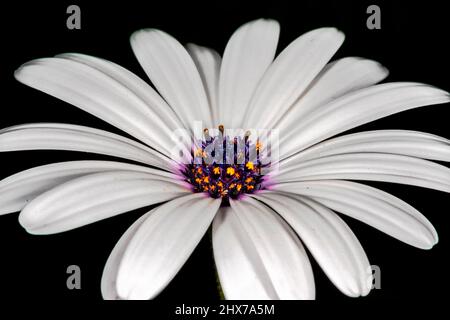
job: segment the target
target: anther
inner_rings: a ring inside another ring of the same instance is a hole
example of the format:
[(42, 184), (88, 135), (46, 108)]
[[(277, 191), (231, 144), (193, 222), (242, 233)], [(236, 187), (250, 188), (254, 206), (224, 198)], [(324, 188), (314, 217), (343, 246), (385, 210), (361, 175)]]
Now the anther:
[(247, 142), (251, 134), (251, 132), (250, 131), (246, 131), (245, 133), (245, 137), (244, 135), (245, 142)]
[(209, 141), (211, 137), (210, 138), (209, 131), (206, 127), (203, 131), (204, 132), (204, 136), (206, 141)]
[(224, 134), (224, 126), (223, 125), (219, 125), (218, 128), (222, 135)]

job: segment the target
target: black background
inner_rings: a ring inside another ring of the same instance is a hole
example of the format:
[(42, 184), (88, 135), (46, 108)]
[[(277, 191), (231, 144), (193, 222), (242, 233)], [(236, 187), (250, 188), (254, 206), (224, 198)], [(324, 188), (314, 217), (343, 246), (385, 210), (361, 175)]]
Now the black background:
[[(262, 17), (277, 19), (281, 25), (280, 49), (305, 31), (322, 26), (335, 26), (346, 33), (346, 41), (335, 57), (360, 56), (379, 61), (391, 71), (387, 81), (414, 81), (428, 83), (450, 91), (450, 50), (446, 44), (450, 32), (443, 3), (428, 1), (419, 3), (405, 2), (388, 3), (379, 1), (294, 1), (286, 3), (249, 3), (225, 1), (166, 3), (162, 5), (153, 1), (107, 3), (106, 2), (69, 1), (1, 4), (1, 57), (0, 62), (1, 100), (0, 127), (29, 122), (61, 122), (81, 124), (118, 132), (116, 129), (68, 104), (19, 83), (13, 79), (13, 71), (26, 61), (65, 52), (79, 52), (106, 58), (122, 65), (145, 79), (145, 75), (133, 55), (128, 40), (132, 32), (141, 28), (152, 27), (167, 31), (183, 43), (191, 42), (211, 47), (222, 52), (229, 37), (238, 26), (250, 20)], [(20, 299), (43, 301), (97, 301), (101, 299), (100, 282), (103, 265), (116, 242), (137, 217), (149, 209), (145, 208), (65, 233), (47, 236), (33, 236), (26, 233), (17, 222), (17, 213), (0, 217), (0, 268), (1, 304)], [(396, 300), (411, 301), (435, 301), (443, 298), (449, 283), (446, 259), (450, 248), (450, 228), (448, 224), (450, 197), (442, 192), (408, 186), (380, 184), (375, 185), (407, 201), (428, 217), (440, 234), (440, 242), (431, 251), (423, 251), (406, 245), (361, 223), (345, 218), (365, 248), (371, 263), (381, 267), (381, 290), (373, 290), (366, 298), (352, 299), (340, 294), (314, 262), (317, 297), (320, 303), (343, 302), (346, 307), (355, 304), (368, 306)], [(177, 276), (151, 306), (165, 308), (172, 313), (172, 306), (178, 303), (214, 303), (218, 301), (210, 242), (206, 237)], [(450, 104), (421, 108), (385, 118), (356, 129), (405, 129), (425, 131), (450, 138), (449, 113)], [(80, 159), (104, 159), (98, 156), (56, 151), (31, 151), (0, 154), (0, 178), (30, 167), (53, 162)], [(66, 286), (66, 267), (72, 264), (80, 265), (82, 274), (82, 290), (68, 290)], [(371, 4), (378, 4), (381, 8), (382, 30), (368, 30), (366, 26), (366, 7)], [(81, 30), (67, 30), (66, 25), (66, 7), (72, 3), (81, 6)], [(301, 306), (299, 302), (279, 304), (292, 309)]]

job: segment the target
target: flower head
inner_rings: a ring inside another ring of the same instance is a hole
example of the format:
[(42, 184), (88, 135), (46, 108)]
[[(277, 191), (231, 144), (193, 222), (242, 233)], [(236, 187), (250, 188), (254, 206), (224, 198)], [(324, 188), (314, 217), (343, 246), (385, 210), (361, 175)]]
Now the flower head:
[(248, 135), (233, 137), (224, 134), (223, 125), (218, 136), (212, 137), (208, 134), (205, 140), (197, 141), (196, 145), (202, 147), (194, 147), (191, 162), (183, 165), (180, 170), (187, 180), (192, 186), (193, 192), (206, 192), (213, 198), (222, 198), (222, 206), (229, 205), (229, 199), (238, 199), (242, 194), (249, 193), (264, 189), (263, 183), (264, 179), (261, 169), (263, 167), (267, 167), (271, 164), (263, 164), (261, 160), (262, 156), (259, 152), (258, 143), (253, 143), (248, 139)]
[[(71, 150), (109, 155), (126, 161), (76, 161), (48, 164), (19, 173), (0, 181), (0, 214), (20, 211), (19, 222), (32, 234), (48, 234), (66, 231), (131, 210), (155, 204), (160, 204), (135, 222), (118, 242), (106, 263), (102, 280), (102, 294), (105, 299), (150, 299), (160, 293), (182, 266), (211, 225), (214, 255), (221, 284), (227, 299), (315, 299), (315, 286), (307, 249), (336, 287), (345, 294), (354, 297), (368, 294), (371, 288), (371, 273), (368, 259), (357, 238), (337, 212), (364, 222), (397, 239), (418, 248), (429, 249), (439, 241), (435, 229), (423, 215), (402, 200), (383, 191), (351, 180), (383, 181), (413, 185), (450, 192), (450, 169), (428, 160), (450, 161), (450, 142), (445, 138), (421, 132), (398, 130), (368, 131), (338, 136), (342, 132), (391, 114), (426, 105), (445, 103), (450, 101), (448, 92), (423, 84), (406, 82), (377, 84), (387, 76), (387, 70), (375, 61), (350, 57), (328, 63), (344, 40), (343, 33), (333, 28), (321, 28), (302, 35), (275, 57), (279, 32), (278, 22), (271, 20), (256, 20), (243, 25), (230, 38), (222, 58), (214, 50), (194, 45), (183, 46), (168, 34), (152, 29), (136, 31), (131, 38), (133, 50), (157, 91), (126, 69), (106, 60), (81, 54), (67, 54), (30, 61), (18, 69), (14, 76), (21, 82), (61, 99), (114, 125), (140, 142), (101, 130), (73, 124), (41, 123), (14, 126), (0, 131), (0, 151), (47, 149)], [(257, 128), (277, 130), (275, 141), (250, 133)], [(205, 128), (199, 136), (195, 134), (198, 120)], [(180, 131), (185, 133), (181, 142), (174, 138)], [(239, 129), (240, 134), (229, 134), (228, 128)]]

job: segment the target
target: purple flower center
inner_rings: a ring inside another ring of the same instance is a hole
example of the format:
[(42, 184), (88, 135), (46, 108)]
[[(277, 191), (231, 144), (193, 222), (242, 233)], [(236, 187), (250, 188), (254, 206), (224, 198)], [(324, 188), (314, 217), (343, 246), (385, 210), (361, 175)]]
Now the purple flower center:
[(268, 165), (261, 162), (262, 158), (261, 151), (263, 147), (259, 140), (254, 143), (250, 141), (248, 132), (242, 136), (231, 137), (224, 134), (223, 126), (219, 126), (219, 134), (214, 137), (210, 136), (207, 129), (204, 130), (204, 138), (196, 142), (192, 148), (192, 162), (184, 167), (183, 173), (187, 180), (193, 187), (193, 192), (206, 192), (213, 198), (221, 198), (227, 203), (230, 198), (237, 199), (244, 193), (252, 193), (263, 188), (264, 175), (261, 173), (263, 168)]

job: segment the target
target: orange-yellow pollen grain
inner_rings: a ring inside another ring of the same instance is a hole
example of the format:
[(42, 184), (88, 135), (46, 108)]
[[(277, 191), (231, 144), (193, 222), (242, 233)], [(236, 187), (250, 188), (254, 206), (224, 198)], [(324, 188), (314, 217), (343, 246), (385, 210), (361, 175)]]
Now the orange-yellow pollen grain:
[(228, 167), (226, 172), (227, 172), (228, 175), (234, 175), (235, 173), (235, 169), (231, 167)]
[(220, 168), (218, 167), (214, 167), (213, 172), (215, 174), (220, 174)]
[(199, 156), (203, 154), (203, 149), (202, 148), (198, 148), (195, 153), (196, 156)]
[(252, 161), (248, 161), (246, 164), (246, 168), (250, 170), (253, 170), (254, 169), (254, 165)]

